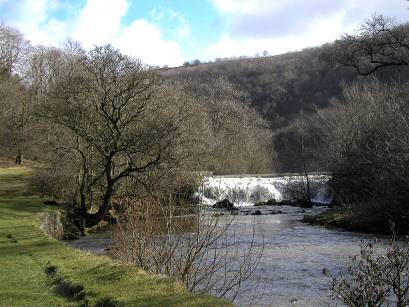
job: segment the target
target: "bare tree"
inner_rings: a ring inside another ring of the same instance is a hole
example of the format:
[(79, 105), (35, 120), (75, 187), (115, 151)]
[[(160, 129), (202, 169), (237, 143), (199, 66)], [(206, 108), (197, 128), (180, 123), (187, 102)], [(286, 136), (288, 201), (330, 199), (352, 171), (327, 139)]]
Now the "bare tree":
[(406, 87), (396, 84), (384, 84), (376, 80), (363, 84), (346, 87), (343, 101), (335, 104), (330, 111), (320, 111), (323, 138), (326, 145), (326, 151), (324, 163), (332, 175), (330, 183), (340, 201), (350, 207), (350, 214), (348, 223), (357, 229), (369, 231), (388, 232), (388, 221), (393, 220), (396, 224), (396, 231), (400, 233), (407, 233), (408, 229), (406, 220), (409, 212), (407, 202), (409, 198), (409, 174), (408, 170), (409, 160), (408, 150), (409, 146), (409, 109), (406, 101), (407, 93)]
[(1, 95), (0, 102), (0, 106), (3, 110), (1, 115), (3, 123), (2, 127), (4, 144), (8, 151), (14, 153), (15, 159), (17, 164), (21, 164), (23, 160), (23, 154), (28, 137), (28, 125), (30, 121), (32, 113), (32, 107), (28, 92), (22, 81), (22, 76), (17, 74), (19, 65), (21, 70), (21, 65), (29, 47), (27, 42), (18, 30), (1, 24), (0, 27), (0, 89)]
[(399, 66), (408, 66), (409, 62), (409, 24), (398, 25), (394, 19), (384, 17), (381, 15), (374, 15), (372, 19), (366, 20), (359, 30), (357, 34), (353, 35), (346, 35), (335, 43), (336, 55), (336, 60), (340, 65), (352, 67), (360, 74), (366, 76), (371, 74), (384, 67)]
[(0, 24), (0, 70), (3, 77), (9, 78), (15, 70), (25, 54), (27, 50), (28, 46), (28, 42), (24, 38), (20, 31), (14, 28), (7, 26), (3, 24)]
[(207, 118), (209, 129), (213, 139), (211, 146), (212, 152), (212, 158), (207, 169), (217, 173), (259, 173), (271, 171), (274, 158), (274, 151), (272, 143), (272, 133), (268, 124), (256, 111), (249, 106), (246, 94), (236, 88), (226, 80), (220, 78), (206, 82), (201, 82), (189, 81), (182, 84), (185, 90), (197, 100), (203, 107), (203, 111)]
[[(305, 180), (305, 187), (303, 190), (305, 191), (304, 195), (304, 199), (305, 204), (308, 208), (312, 206), (312, 196), (311, 191), (310, 180), (308, 171), (307, 166), (307, 161), (305, 145), (305, 141), (304, 141), (306, 134), (306, 124), (303, 119), (303, 116), (300, 116), (296, 122), (295, 120), (294, 126), (297, 133), (299, 146), (300, 150), (301, 162), (302, 160), (303, 173)], [(302, 185), (304, 185), (304, 180), (302, 180)]]
[(78, 158), (78, 185), (79, 205), (84, 221), (84, 226), (89, 227), (95, 225), (106, 216), (111, 206), (112, 198), (116, 195), (127, 178), (134, 178), (161, 165), (172, 167), (182, 158), (176, 154), (177, 149), (188, 143), (195, 145), (195, 139), (181, 138), (187, 126), (183, 124), (190, 120), (193, 110), (188, 110), (187, 97), (178, 96), (165, 86), (161, 86), (156, 72), (137, 61), (126, 56), (109, 46), (103, 46), (88, 52), (78, 49), (72, 55), (68, 56), (58, 80), (55, 84), (43, 108), (43, 112), (47, 115), (51, 122), (69, 131), (72, 140), (68, 150), (74, 152)]
[(28, 144), (32, 143), (32, 139), (33, 133), (32, 129), (33, 119), (33, 105), (30, 96), (30, 92), (18, 76), (14, 76), (8, 79), (4, 79), (0, 81), (0, 108), (1, 112), (0, 117), (2, 124), (0, 128), (0, 132), (2, 135), (1, 141), (5, 157), (6, 156), (15, 158), (16, 164), (22, 164), (24, 153)]

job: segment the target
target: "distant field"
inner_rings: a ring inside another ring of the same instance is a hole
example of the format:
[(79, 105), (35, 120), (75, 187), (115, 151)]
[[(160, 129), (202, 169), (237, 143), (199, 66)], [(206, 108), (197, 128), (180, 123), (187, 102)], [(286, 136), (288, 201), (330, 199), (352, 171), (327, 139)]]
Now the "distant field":
[(191, 295), (181, 286), (163, 277), (150, 275), (138, 269), (120, 264), (107, 257), (96, 256), (72, 248), (43, 234), (38, 226), (41, 214), (45, 209), (41, 199), (30, 194), (26, 189), (25, 181), (30, 175), (30, 168), (0, 168), (0, 306), (153, 306), (230, 306), (228, 302), (212, 297)]

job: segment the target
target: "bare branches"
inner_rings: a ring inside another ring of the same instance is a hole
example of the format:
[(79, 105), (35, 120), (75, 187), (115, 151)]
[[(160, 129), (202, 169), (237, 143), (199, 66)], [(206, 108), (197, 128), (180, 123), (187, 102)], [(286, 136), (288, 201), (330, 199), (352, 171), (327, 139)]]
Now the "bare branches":
[(405, 24), (401, 25), (397, 24), (394, 19), (386, 18), (380, 15), (374, 16), (363, 24), (356, 35), (346, 35), (335, 43), (336, 57), (337, 63), (343, 66), (352, 67), (361, 75), (367, 76), (375, 72), (379, 69), (384, 67), (401, 66), (408, 66), (409, 62), (409, 25)]
[(334, 293), (348, 306), (354, 307), (361, 306), (395, 306), (399, 307), (408, 306), (409, 302), (409, 246), (407, 241), (402, 242), (398, 242), (393, 234), (387, 247), (383, 248), (379, 252), (374, 249), (378, 244), (366, 243), (361, 246), (360, 254), (352, 258), (352, 263), (346, 272), (334, 278), (331, 288)]
[[(85, 183), (79, 182), (78, 187), (87, 187), (87, 202), (95, 204), (99, 201), (97, 214), (87, 213), (86, 218), (91, 226), (99, 221), (110, 208), (112, 199), (125, 188), (121, 185), (129, 180), (136, 182), (147, 173), (153, 173), (157, 170), (186, 169), (192, 170), (191, 165), (198, 166), (202, 162), (194, 157), (204, 156), (208, 150), (206, 145), (210, 143), (210, 138), (207, 134), (206, 117), (202, 118), (199, 104), (178, 88), (160, 84), (158, 74), (150, 68), (143, 65), (137, 60), (127, 57), (108, 45), (96, 48), (88, 53), (74, 48), (74, 54), (62, 56), (61, 61), (60, 73), (56, 81), (51, 84), (50, 92), (46, 99), (42, 100), (41, 109), (51, 124), (67, 131), (79, 144), (76, 148), (78, 159), (84, 161), (76, 165), (92, 166), (92, 169), (79, 169), (80, 174), (92, 172), (93, 176), (79, 176)], [(80, 152), (80, 148), (88, 150)]]
[(234, 223), (234, 218), (213, 216), (199, 207), (178, 207), (168, 204), (162, 205), (151, 200), (150, 203), (139, 203), (129, 208), (127, 213), (123, 215), (114, 233), (116, 244), (113, 251), (114, 255), (127, 262), (138, 266), (149, 272), (157, 274), (164, 274), (175, 280), (182, 282), (190, 292), (211, 294), (234, 300), (242, 284), (253, 272), (259, 261), (263, 251), (263, 243), (256, 244), (254, 237), (256, 233), (255, 225), (252, 225), (253, 238), (249, 244), (244, 247), (240, 242), (240, 236)]
[(351, 208), (350, 227), (356, 229), (374, 232), (388, 232), (388, 220), (392, 219), (396, 224), (396, 231), (400, 233), (407, 233), (408, 229), (407, 219), (409, 210), (408, 204), (409, 194), (409, 132), (408, 128), (409, 114), (407, 99), (407, 87), (400, 84), (384, 84), (376, 80), (372, 80), (367, 83), (346, 87), (343, 101), (334, 105), (332, 109), (325, 112), (319, 111), (323, 139), (326, 144), (327, 154), (324, 162), (328, 170), (332, 172), (331, 186), (335, 191), (338, 200)]
[(0, 76), (4, 77), (9, 78), (13, 72), (14, 72), (25, 53), (28, 47), (28, 42), (24, 38), (20, 31), (14, 28), (7, 26), (3, 24), (0, 24)]

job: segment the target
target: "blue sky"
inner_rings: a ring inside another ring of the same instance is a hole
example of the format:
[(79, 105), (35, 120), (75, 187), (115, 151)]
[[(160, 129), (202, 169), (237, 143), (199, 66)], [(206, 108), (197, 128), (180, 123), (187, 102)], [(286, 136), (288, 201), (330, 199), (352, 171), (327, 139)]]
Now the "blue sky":
[(0, 0), (0, 21), (12, 26), (18, 27), (33, 44), (38, 44), (58, 46), (68, 37), (75, 39), (88, 49), (95, 45), (110, 43), (124, 52), (142, 59), (147, 64), (177, 66), (188, 60), (200, 59), (206, 61), (221, 57), (246, 55), (251, 56), (266, 50), (271, 54), (277, 54), (298, 50), (332, 41), (346, 32), (353, 32), (364, 19), (375, 13), (394, 16), (401, 22), (409, 21), (409, 3), (404, 0), (221, 0), (53, 0)]

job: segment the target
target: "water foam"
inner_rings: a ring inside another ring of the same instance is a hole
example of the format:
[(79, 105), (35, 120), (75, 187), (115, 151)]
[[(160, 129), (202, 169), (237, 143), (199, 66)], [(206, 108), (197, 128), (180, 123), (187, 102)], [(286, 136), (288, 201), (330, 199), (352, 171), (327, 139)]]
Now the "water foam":
[[(274, 199), (278, 201), (287, 200), (291, 200), (287, 192), (288, 185), (305, 182), (305, 176), (293, 175), (295, 176), (267, 177), (262, 177), (252, 176), (246, 177), (230, 176), (217, 176), (205, 177), (201, 188), (199, 194), (202, 204), (211, 205), (216, 202), (227, 198), (239, 206), (251, 206), (258, 202)], [(325, 175), (310, 175), (309, 177), (312, 188), (312, 201), (318, 203), (326, 204), (331, 202), (332, 197), (328, 185), (329, 176)]]

